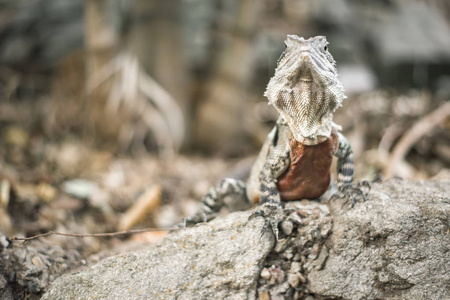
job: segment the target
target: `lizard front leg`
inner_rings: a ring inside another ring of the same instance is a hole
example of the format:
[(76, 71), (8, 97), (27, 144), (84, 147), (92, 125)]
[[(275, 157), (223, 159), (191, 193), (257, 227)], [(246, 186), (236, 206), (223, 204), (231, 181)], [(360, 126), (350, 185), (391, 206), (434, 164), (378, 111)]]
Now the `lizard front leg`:
[(257, 216), (261, 216), (265, 218), (265, 223), (261, 232), (261, 236), (265, 233), (268, 227), (270, 226), (277, 240), (279, 236), (278, 224), (285, 220), (294, 221), (292, 222), (301, 223), (298, 219), (288, 217), (294, 211), (291, 209), (282, 209), (280, 195), (277, 189), (276, 180), (287, 168), (290, 163), (290, 150), (288, 146), (287, 149), (281, 150), (276, 147), (268, 158), (261, 170), (259, 178), (260, 184), (260, 201), (261, 207), (253, 212), (250, 216), (250, 218)]
[(337, 168), (337, 185), (338, 191), (330, 197), (333, 198), (346, 198), (351, 200), (351, 207), (353, 207), (357, 200), (361, 199), (365, 202), (366, 193), (361, 187), (363, 186), (370, 187), (368, 181), (363, 181), (359, 183), (354, 184), (353, 181), (354, 166), (353, 157), (353, 153), (351, 145), (344, 135), (338, 132), (339, 142), (338, 151), (334, 154), (338, 157)]
[(276, 181), (279, 176), (286, 170), (290, 163), (290, 150), (288, 146), (287, 149), (282, 150), (274, 149), (272, 155), (268, 157), (266, 162), (261, 170), (259, 178), (260, 184), (260, 204), (270, 203), (277, 206), (281, 206), (281, 202), (280, 195), (277, 189)]
[(226, 207), (231, 211), (244, 210), (251, 206), (246, 197), (246, 187), (244, 182), (231, 178), (225, 178), (215, 186), (210, 188), (209, 192), (203, 197), (198, 210), (194, 215), (183, 219), (183, 223), (177, 226), (186, 227), (187, 224), (194, 224), (208, 221), (214, 218), (219, 211), (224, 207)]

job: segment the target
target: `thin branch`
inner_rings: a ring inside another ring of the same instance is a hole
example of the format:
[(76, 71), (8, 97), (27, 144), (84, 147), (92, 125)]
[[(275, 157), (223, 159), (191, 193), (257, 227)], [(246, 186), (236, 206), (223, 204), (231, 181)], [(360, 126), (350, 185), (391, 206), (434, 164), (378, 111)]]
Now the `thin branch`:
[(8, 239), (12, 241), (17, 241), (19, 240), (23, 241), (21, 244), (25, 243), (27, 241), (32, 240), (51, 235), (56, 235), (74, 237), (110, 237), (124, 235), (139, 233), (148, 232), (170, 231), (182, 229), (178, 227), (174, 227), (170, 228), (153, 228), (139, 229), (122, 231), (107, 233), (94, 233), (90, 234), (68, 233), (64, 233), (52, 231), (45, 233), (29, 237), (19, 237), (13, 236)]
[(394, 148), (390, 157), (387, 168), (385, 171), (385, 178), (391, 178), (395, 173), (395, 168), (399, 162), (403, 160), (405, 156), (414, 144), (418, 142), (422, 137), (431, 131), (446, 119), (450, 114), (450, 102), (446, 102), (434, 111), (428, 114), (421, 119), (411, 128), (405, 133)]

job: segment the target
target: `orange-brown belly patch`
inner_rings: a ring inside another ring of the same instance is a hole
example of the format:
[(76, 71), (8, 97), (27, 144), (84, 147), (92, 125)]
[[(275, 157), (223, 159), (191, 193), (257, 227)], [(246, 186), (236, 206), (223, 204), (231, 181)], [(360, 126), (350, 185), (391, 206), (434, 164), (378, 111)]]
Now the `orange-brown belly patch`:
[(332, 131), (330, 138), (319, 144), (310, 146), (304, 145), (292, 138), (290, 139), (291, 161), (290, 165), (286, 171), (277, 179), (277, 188), (280, 194), (281, 200), (288, 201), (302, 199), (316, 199), (325, 193), (329, 186), (330, 180), (330, 168), (333, 156), (338, 148), (338, 137), (335, 131)]

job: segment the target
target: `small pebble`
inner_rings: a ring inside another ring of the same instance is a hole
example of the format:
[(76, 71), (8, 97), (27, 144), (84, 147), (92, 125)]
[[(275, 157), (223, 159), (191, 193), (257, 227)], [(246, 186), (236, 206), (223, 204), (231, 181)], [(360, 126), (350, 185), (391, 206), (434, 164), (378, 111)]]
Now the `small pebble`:
[[(8, 247), (10, 243), (6, 237), (7, 236), (5, 236), (1, 234), (0, 235), (0, 251), (2, 247), (5, 248), (7, 248)], [(1, 275), (0, 277), (1, 279)]]
[(294, 227), (292, 222), (287, 221), (283, 221), (280, 226), (284, 234), (288, 235), (288, 236), (292, 233), (293, 229), (293, 227)]
[(280, 284), (284, 281), (285, 277), (285, 275), (284, 271), (274, 266), (273, 266), (269, 269), (271, 273), (273, 275), (272, 279), (275, 278), (276, 283)]
[(55, 199), (57, 192), (55, 188), (49, 184), (45, 183), (46, 182), (41, 182), (41, 183), (37, 185), (36, 190), (37, 195), (40, 200), (47, 203), (51, 202), (54, 198)]
[(39, 268), (43, 267), (44, 264), (41, 258), (37, 256), (34, 256), (31, 260), (33, 264), (34, 265)]
[(301, 264), (298, 262), (293, 262), (291, 265), (290, 271), (291, 273), (295, 273), (300, 272), (301, 268)]
[(286, 259), (288, 260), (292, 260), (293, 256), (294, 256), (292, 252), (293, 252), (292, 248), (290, 248), (288, 249), (284, 252), (282, 256)]
[(293, 261), (297, 261), (296, 262), (301, 260), (301, 254), (300, 253), (296, 253), (293, 258)]
[(320, 234), (322, 238), (326, 238), (330, 232), (330, 228), (328, 227), (323, 228), (320, 232)]
[(280, 253), (285, 251), (288, 245), (288, 241), (289, 240), (286, 239), (278, 241), (276, 246), (274, 250), (276, 253)]
[(314, 219), (318, 219), (320, 216), (320, 211), (316, 209), (315, 209), (311, 215), (311, 218)]
[(270, 271), (266, 268), (264, 268), (261, 272), (260, 276), (265, 279), (270, 279), (271, 275)]
[(297, 247), (301, 249), (304, 249), (305, 248), (307, 243), (310, 241), (309, 238), (305, 237), (306, 236), (302, 236), (298, 238), (294, 241)]
[[(274, 294), (271, 298), (273, 300), (277, 299), (284, 300), (285, 298), (285, 297), (281, 295), (284, 294), (290, 289), (290, 284), (287, 282), (282, 282), (284, 283), (280, 283), (273, 291), (274, 291), (273, 295)], [(278, 296), (275, 296), (276, 295)]]
[(88, 199), (96, 192), (100, 189), (97, 183), (88, 180), (82, 179), (71, 179), (73, 180), (65, 181), (63, 184), (63, 190), (68, 194), (76, 198), (83, 199)]
[(299, 281), (300, 282), (298, 277), (297, 274), (289, 274), (288, 277), (288, 281), (291, 286), (295, 288), (296, 287), (299, 285)]
[(259, 292), (258, 297), (259, 295), (259, 299), (264, 300), (269, 300), (271, 299), (268, 291), (267, 290), (265, 291)]
[(301, 273), (297, 273), (297, 275), (299, 279), (302, 283), (306, 283), (306, 279)]
[(320, 205), (319, 208), (321, 212), (325, 215), (330, 215), (330, 211), (328, 206), (326, 205)]
[(313, 260), (315, 260), (317, 257), (319, 253), (319, 244), (314, 244), (309, 255), (308, 254), (308, 259)]

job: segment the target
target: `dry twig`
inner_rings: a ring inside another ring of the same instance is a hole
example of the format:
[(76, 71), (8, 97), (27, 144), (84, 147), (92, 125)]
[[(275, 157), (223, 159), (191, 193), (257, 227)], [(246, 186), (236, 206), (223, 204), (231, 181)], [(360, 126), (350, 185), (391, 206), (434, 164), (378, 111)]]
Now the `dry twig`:
[(404, 134), (393, 150), (388, 161), (388, 164), (384, 176), (385, 178), (389, 178), (395, 175), (395, 170), (398, 163), (402, 161), (404, 157), (415, 143), (445, 120), (446, 117), (450, 116), (450, 102), (446, 102), (434, 111), (428, 114), (421, 119), (411, 128)]
[(138, 223), (144, 219), (152, 212), (160, 206), (162, 189), (160, 185), (155, 185), (143, 193), (137, 200), (125, 213), (121, 218), (118, 227), (119, 230), (128, 230)]
[(178, 230), (182, 228), (176, 227), (171, 228), (153, 228), (139, 229), (122, 231), (107, 233), (93, 233), (89, 234), (69, 233), (64, 233), (52, 231), (45, 233), (29, 237), (19, 237), (13, 236), (8, 239), (14, 241), (22, 241), (21, 244), (22, 244), (30, 240), (38, 239), (42, 237), (53, 235), (67, 236), (72, 237), (111, 237), (131, 234), (147, 232), (169, 231)]

